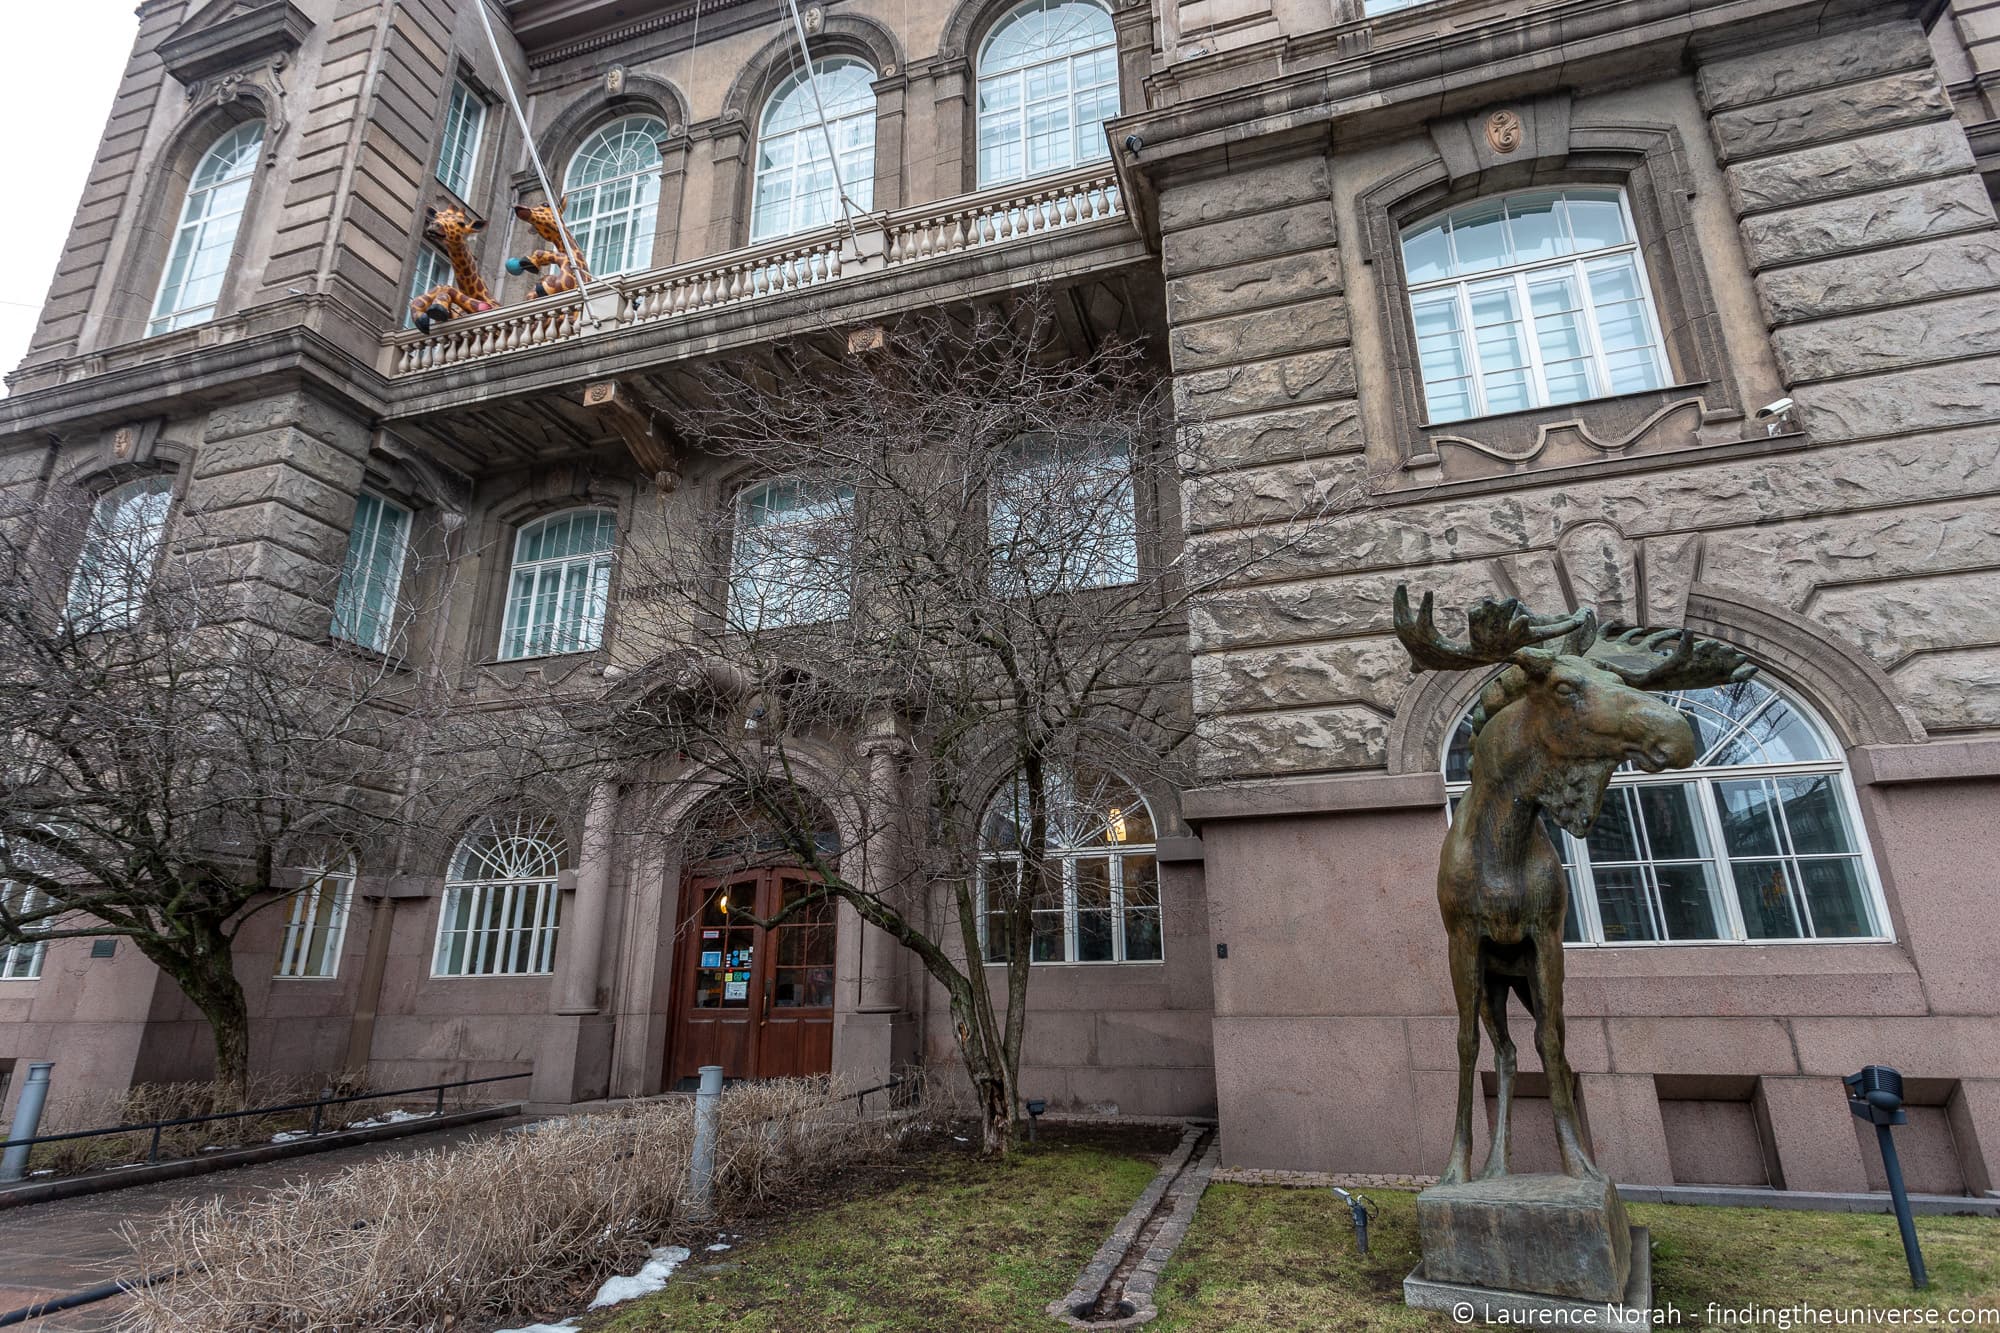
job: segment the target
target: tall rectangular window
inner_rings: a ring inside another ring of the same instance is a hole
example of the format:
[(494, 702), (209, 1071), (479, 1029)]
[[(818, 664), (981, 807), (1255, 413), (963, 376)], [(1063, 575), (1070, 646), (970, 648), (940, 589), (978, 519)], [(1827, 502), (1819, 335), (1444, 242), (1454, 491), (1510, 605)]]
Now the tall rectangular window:
[(1134, 583), (1138, 576), (1136, 512), (1129, 451), (1124, 444), (1061, 440), (1051, 434), (1022, 435), (1013, 445), (1011, 455), (993, 479), (987, 507), (994, 589), (1006, 596), (1029, 596), (1063, 590)]
[(853, 488), (792, 478), (768, 482), (745, 491), (738, 499), (729, 598), (730, 624), (744, 630), (836, 620), (847, 614), (852, 578)]
[(448, 886), (443, 901), (433, 971), (438, 976), (533, 975), (551, 973), (559, 924), (559, 892), (556, 880), (504, 883), (479, 883)]
[(395, 611), (404, 561), (410, 513), (366, 491), (358, 497), (354, 521), (335, 600), (331, 635), (378, 652), (387, 652), (392, 636)]
[[(409, 294), (409, 300), (412, 307), (418, 298), (440, 286), (452, 283), (454, 276), (449, 260), (434, 247), (425, 244), (419, 252)], [(405, 327), (414, 327), (416, 312), (413, 308), (405, 313)]]
[(596, 650), (601, 642), (608, 600), (615, 518), (603, 510), (576, 510), (554, 515), (523, 527), (518, 534), (508, 591), (500, 654), (504, 660)]
[(336, 976), (356, 877), (351, 862), (339, 869), (321, 870), (311, 877), (306, 886), (293, 895), (274, 976), (295, 978), (331, 978)]
[[(46, 941), (23, 941), (8, 945), (0, 945), (0, 981), (36, 979), (40, 976), (47, 946)], [(11, 912), (26, 912), (42, 908), (46, 903), (39, 890), (0, 881), (0, 899)]]
[(142, 603), (157, 566), (171, 500), (171, 481), (164, 476), (139, 479), (104, 494), (96, 503), (77, 559), (67, 597), (65, 616), (70, 625), (83, 633), (128, 628), (138, 620)]
[(436, 172), (436, 178), (461, 199), (466, 198), (472, 183), (486, 110), (485, 103), (460, 79), (453, 83)]

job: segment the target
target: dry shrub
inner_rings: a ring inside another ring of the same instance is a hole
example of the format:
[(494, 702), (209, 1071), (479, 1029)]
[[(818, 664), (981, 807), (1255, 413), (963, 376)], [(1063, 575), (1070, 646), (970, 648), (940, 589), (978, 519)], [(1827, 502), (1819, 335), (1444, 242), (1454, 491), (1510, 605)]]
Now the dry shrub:
[[(142, 1083), (125, 1090), (85, 1089), (58, 1093), (51, 1098), (38, 1130), (45, 1135), (204, 1115), (233, 1107), (235, 1094), (228, 1084), (212, 1082)], [(311, 1112), (301, 1111), (264, 1116), (250, 1116), (163, 1129), (159, 1149), (160, 1160), (193, 1156), (210, 1146), (227, 1147), (266, 1142), (277, 1132), (307, 1127)], [(145, 1160), (152, 1144), (150, 1130), (102, 1136), (39, 1146), (32, 1154), (31, 1169), (73, 1174), (103, 1166)], [(339, 1075), (317, 1074), (290, 1075), (262, 1074), (249, 1079), (247, 1107), (312, 1100), (330, 1087), (339, 1096), (365, 1091), (366, 1082)], [(363, 1116), (370, 1103), (357, 1103), (352, 1107), (328, 1107), (327, 1129)]]
[(800, 1184), (893, 1147), (900, 1127), (896, 1117), (863, 1120), (816, 1081), (774, 1081), (731, 1088), (723, 1094), (714, 1212), (698, 1217), (682, 1200), (694, 1130), (692, 1099), (663, 1099), (617, 1113), (566, 1117), (442, 1150), (372, 1161), (320, 1178), (294, 1181), (250, 1203), (190, 1202), (168, 1213), (150, 1235), (128, 1235), (141, 1271), (183, 1270), (182, 1278), (140, 1292), (118, 1326), (130, 1333), (373, 1330), (430, 1330), (539, 1315), (574, 1306), (603, 1275), (635, 1268), (651, 1246), (670, 1240), (694, 1241), (712, 1226)]

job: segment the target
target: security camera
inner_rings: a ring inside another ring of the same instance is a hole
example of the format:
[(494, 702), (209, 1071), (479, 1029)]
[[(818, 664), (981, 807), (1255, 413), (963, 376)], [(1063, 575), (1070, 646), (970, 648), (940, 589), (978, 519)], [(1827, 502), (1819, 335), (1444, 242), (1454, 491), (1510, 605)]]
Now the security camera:
[(1144, 146), (1144, 142), (1140, 135), (1133, 133), (1127, 135), (1124, 140), (1124, 146), (1129, 155), (1136, 157)]
[(1754, 414), (1755, 418), (1761, 420), (1774, 417), (1782, 416), (1790, 412), (1794, 405), (1794, 400), (1789, 397), (1783, 397), (1758, 409)]

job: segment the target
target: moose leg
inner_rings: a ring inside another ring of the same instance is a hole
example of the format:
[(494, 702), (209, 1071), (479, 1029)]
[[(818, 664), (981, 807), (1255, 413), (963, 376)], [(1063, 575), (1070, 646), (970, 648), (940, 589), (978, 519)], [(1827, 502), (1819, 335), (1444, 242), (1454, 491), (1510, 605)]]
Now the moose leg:
[(1531, 984), (1536, 1023), (1536, 1044), (1543, 1063), (1564, 1173), (1570, 1176), (1603, 1179), (1583, 1145), (1583, 1136), (1574, 1094), (1575, 1080), (1565, 1054), (1565, 1029), (1562, 1003), (1563, 981), (1563, 960), (1560, 934), (1552, 939), (1540, 933), (1534, 934), (1535, 964)]
[(1473, 1093), (1479, 1044), (1479, 1015), (1483, 968), (1476, 940), (1462, 945), (1454, 938), (1451, 948), (1450, 963), (1459, 1023), (1457, 1048), (1459, 1081), (1454, 1141), (1449, 1161), (1439, 1183), (1448, 1185), (1462, 1183), (1470, 1177)]
[(1516, 1070), (1516, 1049), (1508, 1030), (1506, 1009), (1511, 982), (1509, 978), (1488, 972), (1480, 993), (1480, 1014), (1495, 1051), (1497, 1090), (1497, 1114), (1488, 1156), (1481, 1178), (1490, 1179), (1509, 1174), (1511, 1112)]

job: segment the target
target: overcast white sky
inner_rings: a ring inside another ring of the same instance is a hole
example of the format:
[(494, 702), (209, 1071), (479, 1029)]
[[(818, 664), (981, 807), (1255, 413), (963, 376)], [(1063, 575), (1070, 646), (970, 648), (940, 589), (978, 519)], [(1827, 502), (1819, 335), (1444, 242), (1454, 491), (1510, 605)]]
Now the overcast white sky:
[(0, 372), (12, 372), (24, 355), (68, 231), (137, 28), (135, 0), (54, 0), (50, 3), (0, 0), (6, 12), (11, 71), (0, 83), (0, 159), (14, 204), (2, 230), (15, 257), (7, 268), (13, 279), (0, 293)]

